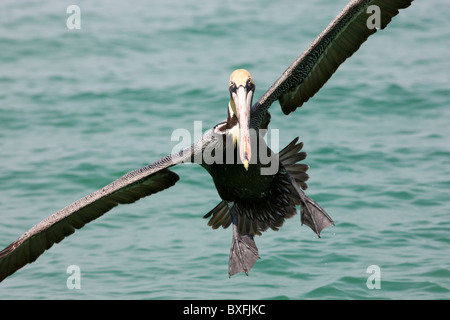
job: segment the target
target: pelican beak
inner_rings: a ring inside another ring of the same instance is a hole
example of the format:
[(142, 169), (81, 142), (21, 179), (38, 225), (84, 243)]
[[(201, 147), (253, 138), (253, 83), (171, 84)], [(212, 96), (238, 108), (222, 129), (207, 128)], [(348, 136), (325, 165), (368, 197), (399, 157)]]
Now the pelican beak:
[(232, 96), (236, 109), (238, 119), (239, 123), (239, 140), (240, 158), (246, 170), (248, 170), (249, 163), (251, 158), (251, 149), (249, 128), (250, 124), (250, 120), (251, 104), (252, 100), (253, 90), (247, 90), (247, 88), (241, 85), (237, 88), (236, 92)]

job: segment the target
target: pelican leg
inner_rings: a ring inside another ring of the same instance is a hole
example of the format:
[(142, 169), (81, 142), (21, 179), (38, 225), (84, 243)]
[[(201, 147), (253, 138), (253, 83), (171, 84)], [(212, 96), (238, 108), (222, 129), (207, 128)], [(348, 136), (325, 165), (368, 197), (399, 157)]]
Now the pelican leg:
[(325, 228), (329, 226), (334, 225), (334, 223), (330, 216), (313, 200), (307, 196), (301, 189), (298, 185), (294, 177), (289, 173), (287, 173), (292, 184), (300, 197), (301, 201), (301, 224), (304, 224), (310, 227), (318, 236), (320, 239), (320, 232)]
[(255, 243), (253, 239), (253, 235), (241, 235), (238, 230), (238, 213), (234, 206), (229, 210), (232, 218), (233, 230), (233, 236), (231, 248), (230, 252), (229, 265), (229, 278), (235, 274), (241, 272), (245, 272), (247, 276), (248, 273), (255, 263), (259, 257), (258, 250)]

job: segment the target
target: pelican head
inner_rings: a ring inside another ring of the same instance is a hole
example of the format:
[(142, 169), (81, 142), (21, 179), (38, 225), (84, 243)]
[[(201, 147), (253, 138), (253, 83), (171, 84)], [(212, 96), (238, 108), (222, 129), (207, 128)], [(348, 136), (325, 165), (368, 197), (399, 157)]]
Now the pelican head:
[(248, 170), (248, 166), (251, 158), (250, 135), (249, 131), (250, 121), (250, 116), (253, 94), (255, 89), (255, 85), (251, 75), (246, 69), (237, 69), (231, 74), (229, 82), (230, 100), (230, 106), (233, 112), (237, 117), (239, 125), (239, 138), (240, 158), (246, 170)]

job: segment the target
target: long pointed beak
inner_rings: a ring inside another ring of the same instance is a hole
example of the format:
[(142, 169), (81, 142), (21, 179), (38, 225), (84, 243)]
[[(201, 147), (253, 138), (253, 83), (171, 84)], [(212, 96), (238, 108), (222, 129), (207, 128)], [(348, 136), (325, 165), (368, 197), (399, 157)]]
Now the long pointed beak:
[(251, 149), (249, 128), (250, 124), (250, 118), (251, 104), (253, 91), (248, 92), (246, 88), (242, 86), (239, 86), (233, 98), (236, 106), (236, 110), (238, 114), (239, 126), (239, 138), (240, 158), (246, 170), (248, 170), (249, 163), (251, 158)]

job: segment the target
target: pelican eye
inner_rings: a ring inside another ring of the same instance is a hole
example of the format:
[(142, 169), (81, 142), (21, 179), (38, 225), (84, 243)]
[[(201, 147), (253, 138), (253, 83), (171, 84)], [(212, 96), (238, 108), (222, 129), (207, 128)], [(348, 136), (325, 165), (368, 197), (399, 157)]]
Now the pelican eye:
[(252, 83), (251, 78), (248, 78), (246, 84), (247, 91), (248, 90), (252, 90), (254, 88), (254, 84)]
[(235, 92), (236, 90), (236, 85), (234, 81), (230, 81), (230, 85), (229, 88), (230, 92)]

